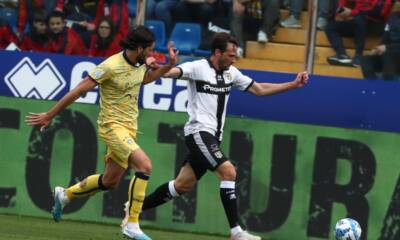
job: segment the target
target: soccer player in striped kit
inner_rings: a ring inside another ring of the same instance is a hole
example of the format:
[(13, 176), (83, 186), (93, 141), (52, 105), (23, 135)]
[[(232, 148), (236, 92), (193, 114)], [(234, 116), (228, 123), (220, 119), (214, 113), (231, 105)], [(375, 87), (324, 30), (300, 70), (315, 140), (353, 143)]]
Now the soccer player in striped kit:
[(237, 42), (232, 36), (226, 33), (217, 33), (212, 42), (212, 54), (210, 58), (187, 62), (171, 69), (164, 77), (177, 78), (188, 81), (188, 109), (189, 119), (185, 125), (184, 130), (186, 144), (189, 152), (177, 177), (172, 181), (162, 184), (152, 193), (144, 199), (143, 210), (150, 209), (165, 203), (170, 200), (192, 190), (194, 186), (208, 170), (213, 171), (220, 180), (220, 197), (229, 223), (231, 240), (257, 240), (262, 239), (245, 231), (240, 227), (235, 190), (236, 169), (220, 148), (226, 113), (226, 108), (231, 88), (235, 87), (242, 91), (246, 91), (258, 96), (270, 95), (302, 87), (309, 81), (307, 72), (298, 73), (294, 81), (283, 83), (259, 83), (242, 74), (236, 67), (232, 66), (236, 58)]

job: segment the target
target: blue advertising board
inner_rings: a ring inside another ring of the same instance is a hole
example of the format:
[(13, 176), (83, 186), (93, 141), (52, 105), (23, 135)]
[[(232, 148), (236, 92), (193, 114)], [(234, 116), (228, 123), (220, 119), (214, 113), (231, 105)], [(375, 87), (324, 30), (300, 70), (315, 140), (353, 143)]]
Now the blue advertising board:
[[(400, 82), (376, 81), (320, 76), (315, 75), (310, 77), (310, 83), (306, 87), (285, 93), (267, 97), (258, 97), (235, 90), (232, 93), (228, 107), (228, 114), (237, 116), (268, 120), (342, 127), (394, 132), (400, 132), (400, 112), (398, 108), (400, 101)], [(0, 95), (29, 98), (53, 100), (59, 99), (78, 84), (81, 79), (104, 59), (96, 58), (39, 53), (0, 51), (0, 60), (1, 64), (0, 73)], [(141, 108), (186, 112), (187, 95), (186, 82), (181, 80), (162, 79), (144, 86), (140, 95), (139, 103)], [(260, 82), (282, 82), (292, 80), (296, 74), (266, 72), (266, 71), (243, 70), (243, 73)], [(78, 102), (97, 104), (99, 97), (98, 90), (94, 89), (78, 100)]]

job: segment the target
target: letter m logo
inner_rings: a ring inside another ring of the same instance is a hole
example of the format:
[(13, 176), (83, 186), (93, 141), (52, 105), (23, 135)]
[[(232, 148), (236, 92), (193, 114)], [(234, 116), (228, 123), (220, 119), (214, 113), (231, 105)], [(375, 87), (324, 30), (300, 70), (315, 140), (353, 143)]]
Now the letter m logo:
[(25, 56), (5, 77), (5, 82), (12, 92), (16, 97), (21, 97), (43, 99), (52, 99), (65, 87), (66, 83), (62, 76), (54, 65), (50, 59), (45, 59), (39, 66), (35, 66), (29, 58)]

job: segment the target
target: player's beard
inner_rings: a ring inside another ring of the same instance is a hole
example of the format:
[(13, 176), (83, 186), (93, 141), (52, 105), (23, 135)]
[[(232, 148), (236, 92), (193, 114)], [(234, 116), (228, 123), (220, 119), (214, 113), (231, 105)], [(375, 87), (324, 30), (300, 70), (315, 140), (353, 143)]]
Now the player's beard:
[(141, 65), (145, 64), (146, 58), (146, 56), (143, 50), (138, 56), (137, 55), (136, 62), (137, 62)]
[(228, 70), (231, 64), (226, 63), (223, 59), (220, 59), (218, 64), (220, 69), (221, 70), (223, 71)]

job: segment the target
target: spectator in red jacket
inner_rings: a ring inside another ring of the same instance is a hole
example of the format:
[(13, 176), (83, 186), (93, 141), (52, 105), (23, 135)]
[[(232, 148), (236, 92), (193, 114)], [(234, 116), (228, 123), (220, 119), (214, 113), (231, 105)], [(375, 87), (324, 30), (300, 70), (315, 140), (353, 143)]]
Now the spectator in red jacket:
[(394, 80), (395, 78), (400, 76), (400, 1), (393, 6), (392, 13), (388, 19), (382, 39), (379, 45), (374, 48), (368, 55), (362, 58), (362, 71), (365, 78), (370, 79), (375, 79)]
[(116, 34), (119, 34), (121, 38), (123, 38), (128, 34), (129, 28), (129, 12), (127, 0), (106, 0), (106, 5), (110, 6), (109, 7), (109, 15), (113, 22), (116, 30)]
[(67, 21), (67, 26), (75, 30), (80, 36), (86, 45), (89, 46), (90, 38), (94, 32), (99, 22), (100, 18), (104, 16), (105, 14), (104, 10), (105, 6), (105, 0), (57, 0), (58, 6), (57, 10), (62, 11), (65, 13)]
[[(328, 63), (336, 65), (343, 65), (359, 67), (361, 63), (361, 59), (364, 48), (367, 35), (368, 25), (371, 20), (385, 20), (390, 13), (391, 8), (393, 4), (393, 0), (340, 0), (338, 5), (337, 12), (335, 19), (329, 22), (325, 30), (328, 39), (331, 45), (336, 52), (336, 56), (331, 56), (327, 58)], [(350, 35), (354, 36), (355, 51), (355, 55), (352, 60), (347, 54), (343, 45), (342, 36), (346, 36)]]
[(16, 35), (13, 32), (10, 26), (10, 25), (5, 22), (0, 22), (0, 49), (4, 49), (11, 43), (17, 44), (18, 42)]
[[(351, 16), (355, 16), (363, 12), (366, 13), (374, 13), (368, 17), (374, 19), (379, 20), (383, 18), (386, 19), (389, 17), (394, 0), (339, 0), (338, 9), (342, 9), (347, 10), (346, 15)], [(337, 16), (343, 15), (343, 13), (337, 13)]]
[(94, 31), (100, 20), (100, 19), (104, 14), (105, 0), (57, 0), (57, 10), (65, 13), (68, 19), (74, 21), (73, 24), (77, 24), (77, 26), (81, 26), (85, 28), (89, 31)]
[[(110, 17), (112, 20), (116, 29), (116, 33), (124, 37), (126, 36), (129, 30), (129, 14), (127, 0), (57, 0), (58, 10), (65, 12), (68, 20), (70, 20), (71, 26), (74, 30), (80, 34), (86, 44), (89, 45), (91, 36), (95, 31), (102, 17), (106, 15)], [(108, 9), (106, 13), (105, 9)]]
[(48, 51), (48, 47), (47, 16), (46, 11), (42, 9), (39, 9), (34, 11), (33, 16), (33, 23), (29, 33), (24, 36), (20, 44), (20, 49), (24, 51), (31, 51), (46, 52)]
[(49, 14), (56, 9), (60, 5), (54, 0), (18, 0), (18, 9), (17, 32), (17, 36), (22, 37), (23, 34), (26, 29), (27, 25), (32, 26), (33, 22), (33, 12), (40, 10), (45, 11), (47, 16)]
[(63, 13), (58, 11), (53, 11), (50, 15), (48, 19), (49, 35), (49, 52), (58, 53), (62, 53), (68, 55), (86, 55), (86, 49), (84, 44), (82, 40), (78, 34), (71, 28), (67, 28), (65, 25), (65, 18)]
[(111, 19), (107, 17), (103, 17), (100, 21), (95, 34), (92, 35), (90, 45), (89, 52), (89, 56), (96, 57), (108, 57), (112, 55), (121, 51), (121, 46), (120, 48), (119, 42), (121, 39), (120, 35), (116, 33), (114, 25)]

